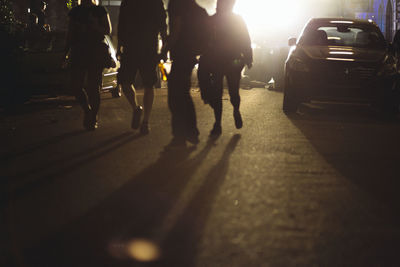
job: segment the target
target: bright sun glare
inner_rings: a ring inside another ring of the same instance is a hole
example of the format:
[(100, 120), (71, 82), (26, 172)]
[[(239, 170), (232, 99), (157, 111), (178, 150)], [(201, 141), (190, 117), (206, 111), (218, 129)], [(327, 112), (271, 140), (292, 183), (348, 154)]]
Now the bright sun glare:
[(299, 14), (301, 14), (301, 5), (299, 4), (300, 0), (237, 0), (234, 10), (234, 12), (241, 15), (246, 22), (251, 34), (261, 34), (278, 32), (294, 25), (299, 18)]

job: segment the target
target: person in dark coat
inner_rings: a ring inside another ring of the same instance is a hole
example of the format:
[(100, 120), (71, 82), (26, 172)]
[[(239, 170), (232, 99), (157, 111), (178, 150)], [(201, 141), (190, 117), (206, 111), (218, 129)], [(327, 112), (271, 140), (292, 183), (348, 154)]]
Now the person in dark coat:
[(217, 5), (217, 11), (215, 15), (211, 17), (211, 23), (212, 33), (208, 51), (201, 57), (198, 72), (199, 82), (204, 102), (210, 104), (214, 111), (215, 118), (215, 122), (210, 135), (219, 136), (222, 132), (221, 122), (222, 112), (223, 78), (227, 78), (230, 100), (233, 107), (233, 116), (237, 130), (243, 127), (243, 123), (240, 111), (240, 99), (239, 90), (242, 71), (245, 65), (252, 68), (253, 57), (249, 33), (246, 25), (243, 19), (232, 11), (236, 0), (218, 0)]
[[(119, 73), (119, 82), (121, 85), (124, 93), (133, 109), (133, 113), (131, 127), (134, 129), (140, 128), (141, 134), (147, 134), (149, 131), (149, 120), (154, 98), (154, 86), (157, 80), (156, 66), (160, 59), (158, 54), (159, 38), (161, 34), (162, 41), (165, 42), (167, 33), (166, 14), (162, 0), (123, 0), (120, 7), (120, 11), (118, 29), (118, 52), (120, 56), (121, 66)], [(144, 87), (144, 95), (143, 100), (144, 108), (143, 121), (140, 127), (140, 122), (142, 113), (142, 108), (138, 103), (136, 97), (136, 92), (134, 86), (135, 78), (138, 71), (140, 73)]]
[[(98, 126), (98, 121), (97, 117), (100, 106), (100, 93), (102, 82), (102, 72), (105, 67), (104, 62), (99, 61), (106, 56), (103, 53), (104, 42), (105, 35), (111, 34), (111, 24), (108, 12), (104, 7), (98, 5), (98, 0), (79, 0), (77, 6), (72, 9), (69, 13), (69, 22), (65, 54), (67, 60), (70, 56), (71, 66), (71, 84), (72, 90), (76, 97), (84, 112), (83, 126), (88, 130), (95, 130)], [(85, 85), (85, 77), (87, 81)]]
[(39, 6), (39, 8), (36, 14), (38, 18), (38, 24), (41, 28), (45, 29), (46, 21), (46, 15), (47, 3), (44, 1), (40, 1)]
[(170, 146), (174, 147), (186, 146), (186, 141), (195, 144), (199, 143), (199, 131), (197, 127), (196, 113), (193, 101), (190, 94), (192, 72), (194, 67), (197, 62), (196, 56), (200, 55), (203, 50), (203, 44), (206, 40), (206, 36), (205, 32), (207, 20), (209, 17), (205, 9), (201, 8), (194, 0), (170, 0), (168, 8), (170, 28), (170, 33), (167, 45), (164, 49), (164, 53), (169, 50), (173, 62), (168, 81), (168, 102), (171, 115), (172, 134), (173, 136)]
[(398, 30), (397, 30), (394, 36), (392, 44), (393, 44), (393, 46), (394, 52), (397, 58), (399, 58), (400, 56), (400, 29)]

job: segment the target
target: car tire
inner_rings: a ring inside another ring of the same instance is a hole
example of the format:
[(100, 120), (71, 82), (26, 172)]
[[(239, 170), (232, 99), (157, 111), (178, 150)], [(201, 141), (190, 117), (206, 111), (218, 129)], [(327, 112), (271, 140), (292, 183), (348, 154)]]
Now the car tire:
[(400, 111), (399, 109), (400, 107), (400, 98), (399, 85), (396, 78), (394, 85), (390, 86), (386, 86), (384, 90), (385, 93), (382, 100), (381, 99), (380, 107), (380, 111), (387, 117), (393, 117), (397, 115)]
[(122, 96), (122, 91), (121, 86), (117, 85), (114, 89), (112, 89), (111, 93), (113, 98), (118, 98)]
[(283, 102), (283, 106), (282, 106), (284, 114), (285, 113), (293, 113), (297, 111), (297, 109), (301, 102), (297, 96), (296, 98), (296, 94), (295, 91), (291, 85), (286, 82), (285, 84)]

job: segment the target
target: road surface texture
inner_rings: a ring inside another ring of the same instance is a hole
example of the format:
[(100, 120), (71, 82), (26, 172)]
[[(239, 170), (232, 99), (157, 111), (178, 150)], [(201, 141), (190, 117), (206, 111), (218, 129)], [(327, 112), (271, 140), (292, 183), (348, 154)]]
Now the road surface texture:
[(103, 94), (99, 129), (93, 132), (82, 131), (81, 110), (72, 100), (66, 99), (33, 102), (21, 108), (20, 112), (10, 115), (1, 114), (1, 243), (3, 266), (67, 267), (116, 266), (169, 266), (173, 267), (256, 266), (274, 267), (301, 266), (400, 266), (400, 120), (384, 120), (374, 109), (367, 106), (310, 104), (302, 106), (297, 114), (286, 116), (281, 110), (282, 94), (264, 89), (241, 90), (244, 129), (235, 129), (228, 96), (224, 95), (223, 135), (217, 140), (208, 140), (208, 134), (213, 124), (213, 113), (209, 106), (203, 104), (197, 90), (192, 91), (197, 111), (201, 143), (196, 147), (169, 151), (164, 149), (171, 139), (170, 116), (167, 105), (167, 89), (158, 89), (156, 94), (150, 135), (142, 136), (130, 129), (131, 110), (125, 98), (115, 99)]

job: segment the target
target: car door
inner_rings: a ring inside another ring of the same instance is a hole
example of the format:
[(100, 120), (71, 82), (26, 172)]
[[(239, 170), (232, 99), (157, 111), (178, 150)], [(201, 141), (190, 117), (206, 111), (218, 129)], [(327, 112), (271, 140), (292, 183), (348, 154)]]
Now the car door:
[(103, 84), (102, 89), (107, 91), (111, 90), (117, 86), (117, 76), (118, 70), (120, 65), (116, 57), (116, 51), (112, 43), (110, 36), (106, 35), (104, 42), (108, 45), (110, 53), (116, 63), (116, 67), (112, 68), (104, 69), (103, 72)]

